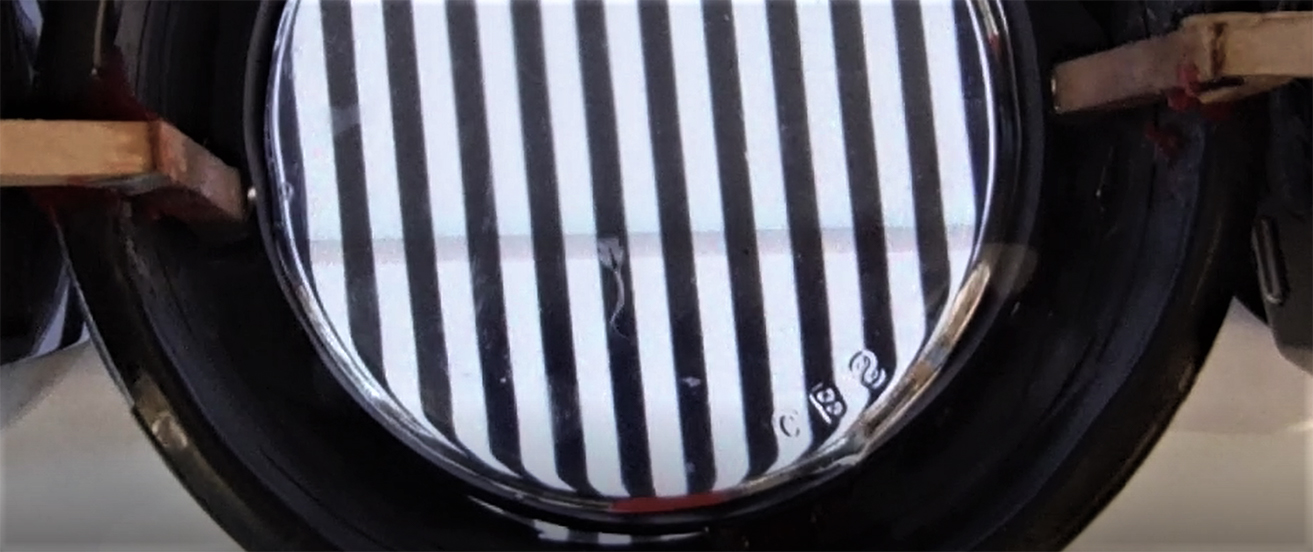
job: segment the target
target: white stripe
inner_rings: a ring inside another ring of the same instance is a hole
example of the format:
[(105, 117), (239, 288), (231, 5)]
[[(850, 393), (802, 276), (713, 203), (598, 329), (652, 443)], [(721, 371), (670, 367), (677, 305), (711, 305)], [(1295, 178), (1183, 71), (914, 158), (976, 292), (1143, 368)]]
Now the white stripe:
[(941, 0), (921, 3), (932, 100), (936, 141), (938, 152), (941, 192), (948, 245), (953, 289), (963, 276), (974, 241), (976, 212), (973, 168), (966, 117), (958, 42), (958, 31), (952, 3)]
[[(861, 4), (866, 44), (866, 60), (876, 148), (880, 174), (879, 182), (882, 202), (882, 212), (887, 228), (915, 228), (915, 205), (912, 194), (912, 169), (910, 162), (897, 45), (891, 0), (877, 0)], [(912, 361), (925, 336), (925, 312), (920, 280), (920, 259), (915, 247), (903, 252), (889, 239), (893, 232), (886, 232), (892, 318), (895, 322), (894, 329), (896, 350), (899, 360), (894, 378), (900, 377)]]
[(724, 228), (706, 49), (701, 6), (695, 3), (672, 3), (669, 9), (673, 55), (690, 221), (694, 232), (710, 232), (722, 235), (721, 241), (693, 239), (706, 375), (706, 382), (680, 382), (686, 385), (706, 385), (716, 472), (715, 489), (739, 484), (748, 471), (746, 432), (729, 273), (727, 247), (723, 240)]
[[(579, 531), (575, 534), (580, 538), (572, 539), (571, 529), (561, 525), (534, 519), (529, 519), (509, 513), (502, 509), (474, 499), (476, 503), (496, 513), (532, 527), (540, 540), (560, 543), (575, 542), (586, 543), (593, 539), (597, 544), (605, 546), (622, 546), (634, 543), (637, 539), (633, 535), (606, 533), (594, 533), (586, 531)], [(671, 537), (682, 537), (688, 535), (663, 535), (649, 539), (653, 541), (667, 540)]]
[[(372, 241), (402, 238), (399, 179), (397, 175), (389, 80), (382, 5), (378, 0), (351, 3), (352, 26), (359, 104), (358, 118), (361, 129)], [(415, 341), (407, 267), (404, 257), (386, 259), (373, 252), (379, 312), (382, 357), (381, 366), (387, 386), (397, 400), (413, 414), (423, 429), (436, 435), (436, 431), (422, 415)]]
[[(679, 416), (667, 305), (663, 259), (660, 255), (633, 256), (628, 253), (634, 288), (625, 292), (626, 299), (633, 302), (636, 319), (649, 444), (651, 450), (653, 483), (658, 496), (687, 494), (687, 481)], [(660, 231), (647, 112), (647, 99), (637, 2), (631, 1), (608, 2), (605, 7), (610, 61), (612, 71), (625, 212), (631, 244), (643, 233), (660, 242)]]
[(625, 534), (601, 533), (597, 533), (597, 540), (599, 545), (608, 546), (623, 546), (628, 545), (634, 542), (633, 536)]
[[(827, 229), (850, 229), (854, 226), (846, 161), (842, 110), (840, 103), (834, 41), (828, 2), (809, 0), (797, 5), (814, 177), (820, 227)], [(869, 393), (847, 369), (847, 361), (864, 347), (861, 293), (853, 232), (823, 233), (824, 266), (826, 280), (834, 383), (849, 407), (839, 420), (834, 436), (838, 437), (856, 417), (859, 408), (865, 404)]]
[(569, 529), (563, 526), (542, 521), (536, 520), (531, 520), (532, 526), (537, 530), (539, 539), (552, 542), (569, 542)]
[(375, 240), (402, 237), (399, 191), (397, 184), (395, 151), (385, 39), (381, 0), (359, 0), (350, 3), (358, 96), (357, 112), (362, 139), (362, 151), (368, 195), (371, 238)]
[[(315, 237), (311, 242), (311, 261), (321, 304), (330, 323), (345, 323), (348, 319), (345, 278), (341, 261), (341, 239), (332, 138), (331, 118), (312, 107), (298, 112), (304, 162), (309, 234)], [(317, 2), (306, 2), (298, 12), (297, 33), (305, 33), (295, 42), (294, 55), (300, 68), (292, 81), (299, 106), (329, 106), (320, 20), (322, 16)], [(419, 398), (414, 359), (415, 359), (410, 320), (384, 317), (381, 332), (384, 337), (385, 357), (393, 360), (384, 363), (386, 384), (400, 402), (418, 413)], [(405, 266), (398, 262), (380, 262), (375, 264), (379, 287), (407, 289)], [(380, 294), (381, 312), (409, 311), (408, 296), (404, 294)], [(373, 165), (369, 187), (396, 183), (394, 170), (388, 183), (389, 157), (384, 166)], [(381, 19), (367, 15), (359, 18), (364, 24), (365, 33), (370, 35), (372, 23), (381, 24)], [(358, 58), (368, 58), (378, 54), (375, 43), (356, 53)], [(422, 429), (433, 430), (427, 421), (420, 417), (416, 420)], [(370, 138), (377, 142), (379, 129), (374, 128)], [(389, 115), (383, 113), (382, 124), (390, 123)], [(346, 342), (351, 340), (348, 331), (342, 333)], [(371, 214), (371, 220), (389, 214)], [(389, 206), (384, 204), (376, 207), (385, 212)], [(369, 162), (380, 161), (375, 157), (368, 157)]]
[[(332, 124), (324, 108), (331, 105), (329, 98), (323, 42), (320, 6), (318, 0), (303, 0), (297, 10), (291, 51), (293, 74), (291, 82), (283, 82), (281, 86), (291, 86), (298, 108), (297, 117), (304, 176), (308, 240), (313, 245), (337, 244), (332, 249), (340, 250), (341, 235)], [(344, 301), (345, 292), (339, 289), (336, 294)], [(340, 251), (334, 251), (333, 256), (340, 256)], [(330, 294), (321, 289), (321, 296)]]
[[(371, 239), (401, 237), (400, 204), (390, 103), (390, 93), (382, 16), (382, 5), (376, 0), (368, 0), (350, 3), (358, 94), (358, 114), (362, 143), (362, 156), (367, 194)], [(400, 379), (410, 381), (416, 378), (414, 333), (410, 316), (410, 303), (404, 261), (387, 263), (371, 258), (375, 272), (377, 294), (380, 319), (380, 368), (386, 383)], [(382, 313), (404, 313), (405, 316), (387, 316)], [(348, 294), (366, 291), (348, 289)]]
[(437, 269), (451, 392), (452, 421), (456, 437), (477, 459), (499, 470), (508, 471), (492, 454), (489, 442), (487, 415), (475, 323), (475, 314), (466, 236), (462, 171), (458, 154), (460, 141), (458, 136), (445, 4), (438, 2), (414, 3), (416, 54), (419, 67), (419, 90), (424, 112), (423, 122), (426, 145), (426, 159), (430, 178), (431, 212), (435, 236), (445, 249)]
[(380, 331), (384, 342), (383, 367), (388, 388), (399, 403), (419, 420), (423, 429), (435, 434), (435, 429), (424, 419), (420, 394), (417, 359), (415, 348), (408, 283), (407, 265), (403, 262), (382, 262), (375, 264), (378, 288), (389, 291), (379, 293)]
[[(752, 185), (752, 205), (758, 230), (788, 228), (784, 185), (782, 170), (770, 43), (764, 1), (734, 3), (734, 16), (749, 175)], [(768, 332), (768, 351), (776, 420), (787, 418), (784, 422), (792, 431), (787, 434), (779, 432), (779, 455), (772, 471), (791, 464), (807, 449), (811, 440), (805, 382), (802, 366), (800, 331), (791, 241), (783, 252), (769, 253), (761, 247), (760, 266), (762, 278), (764, 314)], [(781, 239), (789, 240), (786, 233)]]
[(595, 533), (584, 531), (580, 531), (572, 535), (571, 530), (564, 526), (532, 519), (531, 524), (537, 531), (540, 540), (559, 543), (572, 543), (591, 544), (590, 540), (601, 546), (625, 546), (634, 542), (634, 538), (630, 535), (606, 533)]
[(293, 87), (298, 110), (297, 115), (304, 174), (303, 185), (306, 196), (307, 231), (316, 295), (329, 329), (346, 349), (356, 351), (354, 341), (345, 323), (348, 319), (344, 271), (341, 264), (323, 264), (318, 260), (325, 257), (342, 258), (342, 246), (332, 125), (331, 120), (318, 106), (329, 106), (328, 90), (321, 21), (322, 16), (318, 1), (305, 1), (300, 4), (296, 17), (294, 48), (291, 53), (294, 73), (292, 83), (283, 83)]
[(579, 412), (585, 448), (588, 479), (596, 490), (604, 495), (623, 496), (627, 494), (621, 477), (619, 448), (606, 338), (607, 331), (597, 252), (591, 185), (592, 181), (575, 19), (572, 4), (550, 2), (542, 4), (542, 22), (548, 91), (553, 129), (562, 230), (566, 236), (589, 236), (591, 240), (565, 239), (567, 271), (579, 394)]
[[(497, 229), (501, 236), (532, 235), (519, 111), (517, 71), (509, 0), (489, 0), (477, 4), (480, 52), (482, 59), (494, 198), (497, 213)], [(532, 253), (526, 252), (520, 254), (502, 247), (501, 255), (507, 338), (519, 428), (522, 461), (527, 472), (546, 485), (566, 489), (556, 470), (551, 420), (552, 414), (547, 393), (543, 392), (547, 387), (538, 314), (537, 284)]]

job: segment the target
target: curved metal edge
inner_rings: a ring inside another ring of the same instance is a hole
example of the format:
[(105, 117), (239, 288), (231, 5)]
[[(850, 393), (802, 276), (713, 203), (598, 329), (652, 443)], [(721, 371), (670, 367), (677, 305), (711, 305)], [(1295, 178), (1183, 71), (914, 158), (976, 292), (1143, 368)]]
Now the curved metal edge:
[[(989, 192), (974, 259), (958, 291), (938, 323), (915, 360), (894, 377), (899, 382), (884, 392), (879, 403), (902, 403), (891, 410), (868, 409), (843, 438), (833, 440), (811, 458), (779, 471), (716, 493), (715, 505), (665, 512), (621, 513), (612, 510), (613, 500), (584, 498), (562, 492), (531, 494), (502, 473), (476, 463), (453, 460), (462, 456), (452, 444), (426, 431), (414, 415), (399, 406), (393, 396), (368, 373), (362, 360), (332, 328), (314, 292), (297, 283), (308, 280), (290, 225), (294, 205), (281, 162), (267, 163), (267, 180), (257, 178), (258, 216), (267, 248), (285, 295), (335, 379), (377, 421), (418, 453), (470, 485), (493, 495), (485, 498), (505, 509), (537, 519), (632, 531), (638, 522), (641, 531), (685, 531), (711, 520), (742, 515), (769, 507), (824, 482), (864, 459), (932, 399), (943, 380), (952, 378), (951, 360), (960, 355), (957, 346), (967, 333), (988, 323), (1001, 303), (1021, 288), (1034, 262), (1026, 245), (1012, 241), (1030, 231), (1022, 226), (1033, 217), (1013, 216), (1013, 189), (1019, 169), (1019, 156), (1001, 152), (1012, 164), (996, 162), (1001, 150), (1023, 148), (1013, 72), (1008, 23), (999, 0), (969, 0), (976, 30), (994, 50), (981, 53), (996, 104), (990, 112), (998, 150), (991, 151)], [(274, 71), (282, 71), (299, 0), (289, 0), (279, 22), (270, 65)], [(249, 158), (278, 159), (281, 146), (278, 134), (251, 128), (247, 123)], [(280, 79), (248, 78), (249, 83), (270, 81), (262, 100), (268, 108), (263, 123), (276, 119)], [(263, 144), (263, 151), (256, 151), (252, 144)]]

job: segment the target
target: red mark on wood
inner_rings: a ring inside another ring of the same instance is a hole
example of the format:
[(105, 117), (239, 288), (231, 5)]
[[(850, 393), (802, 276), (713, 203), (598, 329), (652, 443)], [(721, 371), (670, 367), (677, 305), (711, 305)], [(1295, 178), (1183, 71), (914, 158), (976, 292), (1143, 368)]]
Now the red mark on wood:
[(1177, 66), (1177, 76), (1178, 84), (1190, 97), (1198, 97), (1201, 88), (1199, 78), (1199, 71), (1196, 65), (1190, 61)]
[(1178, 87), (1168, 91), (1166, 97), (1169, 108), (1179, 112), (1186, 112), (1196, 110), (1205, 118), (1215, 122), (1225, 120), (1230, 116), (1232, 109), (1230, 103), (1226, 102), (1203, 104), (1200, 99), (1202, 88), (1199, 78), (1198, 68), (1192, 63), (1187, 62), (1178, 66), (1176, 75)]
[(1196, 108), (1200, 105), (1199, 96), (1200, 88), (1198, 68), (1192, 63), (1187, 62), (1178, 65), (1176, 74), (1178, 87), (1167, 92), (1167, 101), (1169, 108), (1181, 112), (1187, 111)]

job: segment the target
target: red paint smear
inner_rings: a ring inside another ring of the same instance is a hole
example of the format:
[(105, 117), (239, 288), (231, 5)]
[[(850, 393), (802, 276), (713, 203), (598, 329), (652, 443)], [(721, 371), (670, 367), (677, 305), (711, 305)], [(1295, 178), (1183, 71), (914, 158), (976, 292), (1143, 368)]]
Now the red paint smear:
[(1183, 63), (1177, 67), (1177, 78), (1178, 88), (1168, 91), (1166, 100), (1170, 109), (1180, 112), (1197, 110), (1207, 119), (1215, 122), (1225, 120), (1230, 116), (1232, 109), (1230, 103), (1223, 103), (1203, 104), (1199, 98), (1201, 87), (1198, 68), (1192, 63)]
[(1200, 88), (1198, 67), (1191, 63), (1183, 63), (1177, 66), (1176, 78), (1178, 87), (1167, 92), (1167, 103), (1170, 109), (1180, 112), (1189, 111), (1200, 106), (1199, 96)]
[(1177, 67), (1177, 81), (1182, 90), (1191, 97), (1197, 97), (1200, 91), (1199, 72), (1198, 68), (1192, 63), (1183, 63)]
[(714, 505), (723, 502), (725, 498), (721, 493), (709, 492), (676, 497), (644, 497), (619, 500), (612, 504), (611, 511), (619, 513), (653, 513), (697, 508)]

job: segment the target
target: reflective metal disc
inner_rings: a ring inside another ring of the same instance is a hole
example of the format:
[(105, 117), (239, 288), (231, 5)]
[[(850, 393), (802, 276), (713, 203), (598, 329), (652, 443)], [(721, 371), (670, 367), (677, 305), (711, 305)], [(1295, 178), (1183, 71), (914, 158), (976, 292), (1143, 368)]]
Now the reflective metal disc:
[(538, 507), (636, 516), (702, 507), (784, 485), (854, 462), (878, 444), (936, 375), (953, 327), (967, 317), (979, 288), (978, 244), (997, 167), (1008, 151), (998, 139), (993, 57), (1002, 46), (988, 5), (947, 2), (623, 1), (464, 1), (302, 2), (286, 8), (274, 64), (267, 121), (276, 254), (294, 303), (336, 377), (384, 425), (425, 457), (473, 484)]

